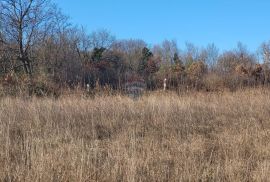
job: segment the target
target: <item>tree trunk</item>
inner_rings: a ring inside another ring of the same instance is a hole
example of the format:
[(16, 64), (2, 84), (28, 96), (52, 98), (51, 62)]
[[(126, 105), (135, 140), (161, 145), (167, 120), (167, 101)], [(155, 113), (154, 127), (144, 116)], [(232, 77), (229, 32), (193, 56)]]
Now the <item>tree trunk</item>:
[(20, 57), (20, 60), (23, 64), (24, 71), (27, 75), (31, 76), (32, 74), (32, 70), (30, 62), (31, 61), (27, 58), (22, 57), (21, 59)]

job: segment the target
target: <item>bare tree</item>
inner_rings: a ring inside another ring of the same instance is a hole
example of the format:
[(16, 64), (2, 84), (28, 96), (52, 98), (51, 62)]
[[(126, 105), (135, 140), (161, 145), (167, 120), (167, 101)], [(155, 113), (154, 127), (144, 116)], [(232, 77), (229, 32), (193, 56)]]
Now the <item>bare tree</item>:
[(167, 64), (172, 65), (174, 63), (173, 58), (175, 53), (178, 53), (178, 49), (176, 41), (174, 40), (170, 41), (167, 40), (163, 41), (162, 46), (163, 52), (163, 56), (165, 59)]
[(139, 61), (138, 60), (141, 56), (142, 58), (142, 49), (145, 47), (147, 47), (147, 44), (142, 40), (131, 39), (129, 40), (121, 40), (114, 42), (113, 46), (112, 44), (112, 49), (117, 52), (122, 52), (124, 55), (125, 62), (126, 62), (129, 69), (134, 71), (135, 70), (137, 69)]
[(33, 71), (33, 67), (32, 63), (33, 59), (31, 53), (33, 46), (35, 46), (40, 39), (43, 38), (49, 23), (48, 23), (53, 13), (53, 6), (49, 0), (1, 0), (0, 5), (3, 28), (3, 32), (6, 36), (6, 39), (9, 44), (15, 45), (15, 50), (17, 55), (16, 59), (20, 62), (24, 69), (24, 72), (31, 75)]
[(100, 29), (102, 30), (95, 31), (90, 34), (89, 39), (91, 45), (93, 49), (96, 48), (102, 48), (109, 49), (115, 41), (115, 38), (109, 31), (105, 29)]
[(167, 66), (172, 66), (170, 65), (174, 64), (174, 55), (179, 53), (178, 46), (177, 47), (177, 42), (174, 40), (164, 40), (161, 45), (155, 45), (152, 50), (154, 55), (159, 56), (162, 60), (163, 64)]
[(213, 42), (212, 44), (208, 44), (206, 48), (202, 50), (203, 54), (204, 56), (205, 54), (205, 60), (203, 60), (209, 67), (209, 68), (213, 69), (214, 67), (215, 66), (216, 66), (218, 59), (219, 54), (219, 50), (215, 45)]
[[(0, 14), (0, 46), (3, 42), (3, 38), (4, 40), (3, 35), (3, 16), (1, 12)], [(0, 7), (1, 9), (1, 5)]]
[(262, 43), (259, 49), (259, 52), (262, 58), (265, 65), (269, 67), (270, 61), (270, 41), (268, 42), (266, 42)]
[(186, 45), (185, 51), (184, 49), (183, 56), (184, 62), (186, 66), (189, 66), (194, 62), (199, 60), (199, 48), (197, 47), (193, 44), (189, 42), (186, 42), (185, 47)]

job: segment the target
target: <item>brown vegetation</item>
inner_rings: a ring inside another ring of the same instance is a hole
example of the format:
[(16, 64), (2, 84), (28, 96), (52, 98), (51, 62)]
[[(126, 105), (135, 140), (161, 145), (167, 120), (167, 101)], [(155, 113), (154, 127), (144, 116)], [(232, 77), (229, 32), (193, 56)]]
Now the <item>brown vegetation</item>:
[[(150, 46), (142, 40), (117, 40), (108, 30), (98, 30), (89, 34), (83, 29), (71, 24), (70, 21), (51, 0), (0, 0), (0, 177), (0, 181), (267, 181), (270, 177), (269, 126), (270, 107), (269, 92), (270, 78), (270, 42), (263, 43), (259, 48), (257, 56), (239, 42), (237, 48), (219, 53), (218, 48), (213, 44), (200, 48), (188, 42), (183, 50), (178, 48), (176, 41), (165, 40), (160, 44)], [(136, 102), (122, 95), (128, 86), (139, 87), (146, 90), (147, 95)], [(166, 79), (166, 92), (158, 92), (164, 85)], [(193, 93), (196, 89), (201, 92)]]
[(213, 93), (193, 93), (177, 95), (173, 93), (152, 93), (135, 102), (125, 96), (106, 96), (87, 99), (77, 96), (64, 96), (56, 100), (47, 98), (42, 99), (32, 98), (25, 99), (19, 98), (2, 98), (0, 104), (0, 181), (267, 181), (270, 176), (270, 167), (269, 163), (270, 155), (270, 125), (269, 121), (270, 113), (270, 90), (256, 89), (233, 92)]
[[(1, 90), (10, 95), (19, 95), (22, 90), (31, 93), (37, 82), (44, 87), (42, 92), (49, 90), (54, 87), (64, 89), (72, 89), (81, 88), (94, 90), (97, 83), (101, 86), (110, 88), (117, 91), (124, 89), (129, 74), (135, 74), (145, 80), (147, 90), (157, 90), (163, 88), (163, 80), (167, 78), (167, 88), (171, 90), (205, 90), (212, 91), (228, 89), (233, 90), (245, 87), (268, 86), (270, 82), (270, 42), (263, 42), (256, 53), (251, 52), (240, 42), (235, 49), (222, 52), (213, 44), (200, 48), (188, 42), (184, 48), (179, 48), (176, 41), (165, 40), (161, 43), (151, 46), (142, 40), (118, 40), (107, 30), (98, 30), (91, 33), (86, 32), (84, 28), (79, 28), (73, 25), (70, 21), (51, 0), (1, 0), (0, 5), (1, 12), (0, 17), (0, 35), (0, 84)], [(45, 93), (35, 95), (51, 95)]]

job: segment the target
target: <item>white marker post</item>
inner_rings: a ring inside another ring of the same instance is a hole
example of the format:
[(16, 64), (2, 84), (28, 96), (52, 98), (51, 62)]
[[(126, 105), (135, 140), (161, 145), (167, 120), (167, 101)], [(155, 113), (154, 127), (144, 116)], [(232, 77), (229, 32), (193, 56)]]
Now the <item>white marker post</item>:
[(163, 84), (164, 87), (164, 91), (166, 91), (167, 85), (166, 81), (167, 83), (167, 79), (165, 77)]

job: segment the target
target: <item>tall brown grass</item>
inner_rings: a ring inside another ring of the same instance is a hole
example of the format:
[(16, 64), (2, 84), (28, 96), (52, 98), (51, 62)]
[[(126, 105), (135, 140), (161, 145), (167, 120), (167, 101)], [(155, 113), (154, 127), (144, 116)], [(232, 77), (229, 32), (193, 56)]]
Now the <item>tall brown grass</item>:
[(178, 95), (171, 93), (154, 93), (144, 97), (137, 101), (121, 96), (94, 97), (95, 99), (72, 96), (56, 99), (43, 99), (1, 98), (0, 103), (0, 181), (267, 181), (270, 177), (270, 90), (256, 89), (235, 92), (211, 93), (193, 93)]

